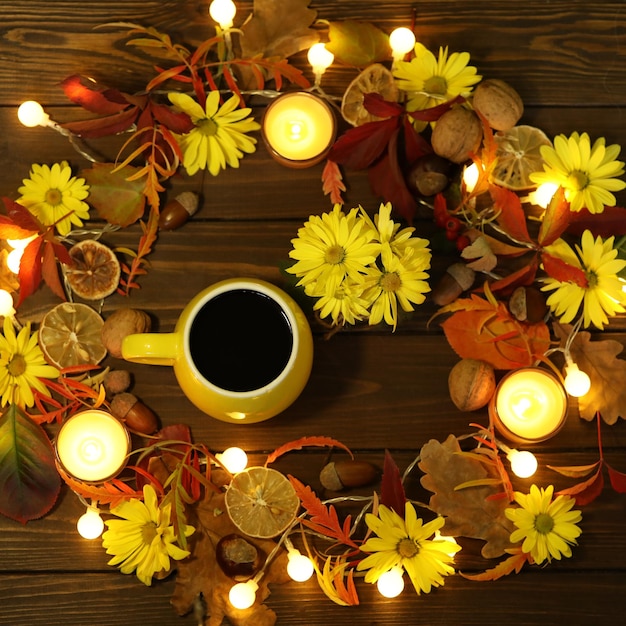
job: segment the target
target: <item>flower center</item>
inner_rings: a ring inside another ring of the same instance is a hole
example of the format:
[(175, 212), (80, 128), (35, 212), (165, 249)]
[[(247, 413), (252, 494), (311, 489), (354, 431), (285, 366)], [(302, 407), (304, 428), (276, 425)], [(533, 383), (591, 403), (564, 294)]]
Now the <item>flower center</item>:
[(554, 521), (552, 517), (548, 514), (544, 513), (539, 513), (535, 518), (534, 524), (535, 528), (539, 533), (546, 534), (550, 533), (554, 527)]
[(157, 527), (155, 523), (151, 521), (144, 524), (141, 529), (142, 533), (142, 538), (145, 545), (151, 545), (153, 540), (157, 535)]
[(442, 96), (446, 94), (448, 86), (445, 78), (440, 76), (433, 76), (426, 80), (424, 84), (424, 90), (427, 94), (432, 95), (440, 95)]
[(49, 205), (54, 207), (62, 203), (63, 196), (61, 191), (55, 188), (51, 188), (46, 191), (45, 196), (45, 200)]
[(586, 272), (585, 270), (585, 276), (587, 280), (589, 289), (595, 288), (598, 284), (598, 278), (597, 273), (591, 270), (587, 270)]
[(587, 174), (581, 171), (575, 170), (570, 173), (567, 179), (566, 183), (567, 187), (575, 191), (579, 191), (585, 189), (589, 183), (589, 178)]
[(400, 277), (396, 272), (390, 272), (385, 274), (384, 274), (380, 280), (380, 285), (384, 291), (389, 292), (395, 292), (399, 290), (402, 284)]
[(324, 257), (325, 262), (329, 264), (334, 265), (341, 263), (345, 257), (345, 252), (342, 246), (338, 245), (334, 245), (327, 248)]
[(419, 552), (419, 545), (413, 540), (409, 538), (404, 538), (399, 542), (397, 546), (397, 550), (398, 554), (404, 558), (412, 558), (416, 556)]
[(196, 124), (201, 133), (206, 136), (212, 136), (216, 134), (218, 129), (218, 125), (212, 118), (206, 118), (201, 120)]
[(22, 375), (26, 370), (26, 366), (27, 366), (25, 358), (20, 354), (15, 354), (11, 359), (7, 365), (7, 369), (10, 375), (14, 377), (18, 377)]

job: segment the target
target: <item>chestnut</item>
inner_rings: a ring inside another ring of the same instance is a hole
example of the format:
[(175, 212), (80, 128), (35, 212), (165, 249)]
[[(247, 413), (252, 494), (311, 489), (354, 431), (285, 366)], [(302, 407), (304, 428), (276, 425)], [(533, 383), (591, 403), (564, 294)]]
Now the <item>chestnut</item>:
[(246, 581), (257, 573), (265, 560), (265, 554), (253, 544), (249, 542), (244, 538), (236, 534), (230, 534), (221, 538), (217, 544), (216, 549), (216, 560), (219, 566), (227, 576), (237, 581)]
[(412, 166), (408, 173), (406, 180), (408, 186), (410, 190), (424, 196), (432, 196), (444, 190), (449, 183), (452, 167), (452, 163), (448, 160), (435, 154), (427, 154), (417, 159)]

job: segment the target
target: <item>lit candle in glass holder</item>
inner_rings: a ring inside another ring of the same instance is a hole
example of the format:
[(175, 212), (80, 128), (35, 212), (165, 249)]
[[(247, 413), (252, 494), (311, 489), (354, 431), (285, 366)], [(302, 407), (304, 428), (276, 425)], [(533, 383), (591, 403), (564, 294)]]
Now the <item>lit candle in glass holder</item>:
[(263, 134), (264, 140), (274, 159), (285, 166), (295, 168), (305, 168), (317, 164), (325, 157), (335, 138), (336, 132), (335, 117), (329, 105), (323, 100), (308, 92), (292, 92), (279, 97), (268, 106), (263, 119)]
[(130, 448), (130, 440), (128, 432), (123, 424), (112, 415), (104, 411), (93, 409), (77, 413), (65, 422), (56, 437), (56, 447), (58, 458), (64, 470), (77, 479), (92, 482), (101, 482), (113, 477), (125, 466)]
[(490, 415), (495, 427), (502, 435), (510, 440), (525, 443), (530, 443), (543, 441), (555, 435), (564, 424), (567, 412), (567, 398), (563, 386), (550, 374), (540, 368), (525, 368), (510, 372), (500, 381), (490, 404)]

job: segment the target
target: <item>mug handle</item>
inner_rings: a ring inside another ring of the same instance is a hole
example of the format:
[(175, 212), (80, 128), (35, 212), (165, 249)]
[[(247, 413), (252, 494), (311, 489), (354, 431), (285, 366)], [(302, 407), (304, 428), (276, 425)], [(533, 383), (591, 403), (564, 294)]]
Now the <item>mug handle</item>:
[(174, 365), (180, 352), (179, 347), (180, 334), (175, 333), (142, 333), (127, 335), (123, 340), (121, 349), (123, 358), (128, 361), (138, 363), (154, 365)]

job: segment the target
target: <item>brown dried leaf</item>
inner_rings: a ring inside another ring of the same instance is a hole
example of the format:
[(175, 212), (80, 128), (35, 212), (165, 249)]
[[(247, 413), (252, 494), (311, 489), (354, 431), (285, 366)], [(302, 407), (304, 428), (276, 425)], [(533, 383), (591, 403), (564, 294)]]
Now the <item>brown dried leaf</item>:
[[(226, 512), (223, 494), (207, 492), (206, 498), (190, 507), (188, 522), (197, 529), (191, 539), (191, 555), (179, 563), (175, 589), (171, 602), (177, 612), (182, 616), (191, 610), (198, 595), (202, 593), (207, 606), (207, 615), (205, 619), (205, 626), (220, 626), (225, 618), (234, 626), (274, 626), (277, 615), (262, 602), (271, 594), (268, 585), (274, 583), (283, 583), (290, 580), (286, 571), (287, 557), (285, 551), (281, 550), (271, 562), (260, 581), (255, 604), (248, 609), (242, 610), (233, 608), (228, 601), (228, 592), (236, 582), (225, 575), (217, 563), (215, 549), (218, 542), (222, 537), (234, 533), (240, 534)], [(253, 544), (267, 556), (274, 548), (276, 544), (270, 540), (263, 540), (245, 537), (247, 541)], [(217, 470), (213, 475), (214, 482), (218, 481)]]
[(470, 458), (466, 455), (458, 454), (461, 450), (456, 438), (451, 434), (443, 444), (432, 439), (422, 447), (420, 454), (421, 460), (418, 467), (425, 473), (420, 482), (425, 488), (434, 493), (429, 503), (436, 512), (446, 517), (443, 534), (482, 539), (486, 542), (481, 551), (484, 558), (495, 558), (504, 554), (506, 550), (511, 548), (509, 537), (514, 528), (511, 523), (504, 515), (504, 510), (510, 505), (505, 498), (487, 499), (501, 492), (503, 487), (489, 486), (482, 486), (455, 491), (458, 485), (472, 480), (476, 480), (497, 476), (489, 473), (484, 463)]
[[(591, 390), (578, 400), (580, 417), (590, 422), (595, 418), (597, 411), (601, 414), (603, 421), (610, 425), (615, 424), (620, 416), (626, 420), (626, 361), (617, 357), (623, 350), (623, 346), (620, 342), (608, 339), (593, 341), (589, 332), (579, 332), (574, 339), (570, 347), (570, 351), (573, 359), (581, 370), (588, 374), (591, 380)], [(565, 344), (571, 331), (571, 326), (555, 324), (554, 329), (556, 335), (561, 341), (561, 347)]]

